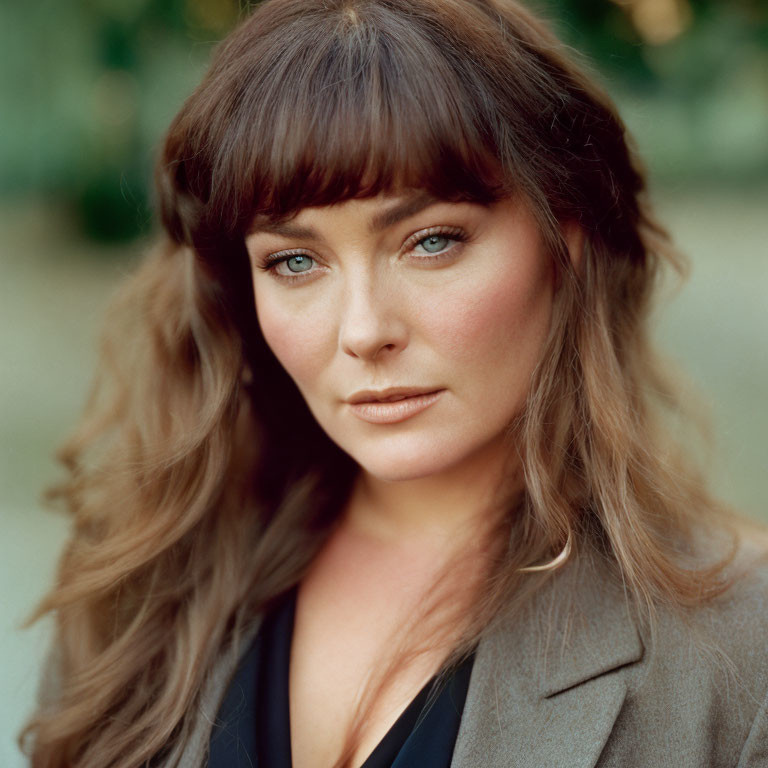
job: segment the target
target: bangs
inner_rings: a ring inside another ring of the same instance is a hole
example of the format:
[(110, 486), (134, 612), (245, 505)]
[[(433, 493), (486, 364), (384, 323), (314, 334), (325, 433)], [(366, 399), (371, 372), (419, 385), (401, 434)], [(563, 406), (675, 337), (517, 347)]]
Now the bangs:
[(511, 192), (501, 170), (494, 114), (498, 114), (482, 63), (472, 61), (477, 51), (462, 53), (462, 30), (450, 30), (437, 19), (411, 17), (372, 3), (328, 13), (331, 2), (308, 12), (305, 1), (291, 18), (292, 3), (277, 3), (274, 15), (282, 13), (281, 19), (260, 18), (259, 11), (245, 24), (260, 24), (267, 29), (239, 53), (237, 66), (213, 73), (215, 78), (229, 78), (223, 100), (201, 152), (189, 153), (185, 162), (208, 164), (190, 175), (211, 180), (205, 192), (205, 218), (232, 233), (245, 231), (256, 215), (277, 219), (289, 217), (302, 208), (408, 189), (422, 189), (441, 199), (492, 202)]

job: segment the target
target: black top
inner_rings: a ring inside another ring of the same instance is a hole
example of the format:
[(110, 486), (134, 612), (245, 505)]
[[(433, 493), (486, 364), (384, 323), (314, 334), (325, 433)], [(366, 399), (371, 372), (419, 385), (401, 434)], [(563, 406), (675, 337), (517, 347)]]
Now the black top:
[[(242, 658), (226, 692), (213, 729), (210, 742), (209, 768), (292, 768), (288, 692), (290, 648), (295, 614), (296, 589), (293, 589), (266, 617), (254, 641)], [(470, 655), (431, 697), (431, 705), (427, 706), (435, 679), (430, 680), (415, 697), (365, 761), (362, 768), (449, 768), (465, 701), (474, 657)]]

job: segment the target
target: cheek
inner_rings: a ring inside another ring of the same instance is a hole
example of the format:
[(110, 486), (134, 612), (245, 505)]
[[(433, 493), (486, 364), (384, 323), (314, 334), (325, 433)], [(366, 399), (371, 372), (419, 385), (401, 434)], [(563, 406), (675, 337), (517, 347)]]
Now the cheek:
[(278, 301), (271, 301), (268, 295), (257, 296), (256, 301), (257, 316), (262, 333), (267, 344), (291, 378), (299, 384), (303, 381), (313, 378), (325, 363), (325, 333), (321, 323), (311, 322), (307, 319), (309, 313), (294, 312)]
[(476, 277), (469, 285), (461, 280), (433, 300), (422, 304), (420, 308), (421, 323), (426, 332), (455, 360), (469, 364), (475, 362), (495, 366), (510, 358), (519, 365), (531, 357), (536, 357), (548, 332), (551, 314), (552, 286), (551, 272), (536, 265), (526, 265), (527, 268), (509, 269), (501, 276), (494, 274)]

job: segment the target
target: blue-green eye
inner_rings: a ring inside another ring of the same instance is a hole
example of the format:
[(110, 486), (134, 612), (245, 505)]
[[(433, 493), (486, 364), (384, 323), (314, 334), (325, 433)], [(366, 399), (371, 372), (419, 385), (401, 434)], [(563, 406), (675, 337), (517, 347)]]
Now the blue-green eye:
[(285, 263), (290, 272), (299, 273), (307, 271), (311, 269), (313, 260), (309, 257), (305, 255), (294, 255), (286, 259)]
[(419, 243), (428, 253), (438, 253), (446, 249), (453, 238), (438, 234), (434, 234), (420, 240)]

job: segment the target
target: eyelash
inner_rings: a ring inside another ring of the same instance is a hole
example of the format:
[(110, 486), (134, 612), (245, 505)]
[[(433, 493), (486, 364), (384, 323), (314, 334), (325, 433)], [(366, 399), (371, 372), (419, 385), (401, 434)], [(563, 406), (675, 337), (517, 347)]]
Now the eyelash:
[[(465, 231), (458, 227), (435, 226), (418, 232), (408, 238), (404, 244), (404, 248), (412, 250), (423, 241), (434, 236), (442, 236), (458, 243), (465, 243), (469, 238)], [(257, 267), (265, 272), (269, 272), (277, 279), (292, 282), (304, 280), (303, 273), (296, 273), (292, 276), (281, 274), (276, 271), (277, 266), (295, 256), (305, 256), (315, 261), (314, 257), (310, 256), (304, 251), (300, 249), (284, 251), (266, 256), (262, 264)], [(423, 262), (433, 262), (443, 260), (449, 256), (456, 246), (455, 245), (439, 253), (419, 255), (416, 260)]]

